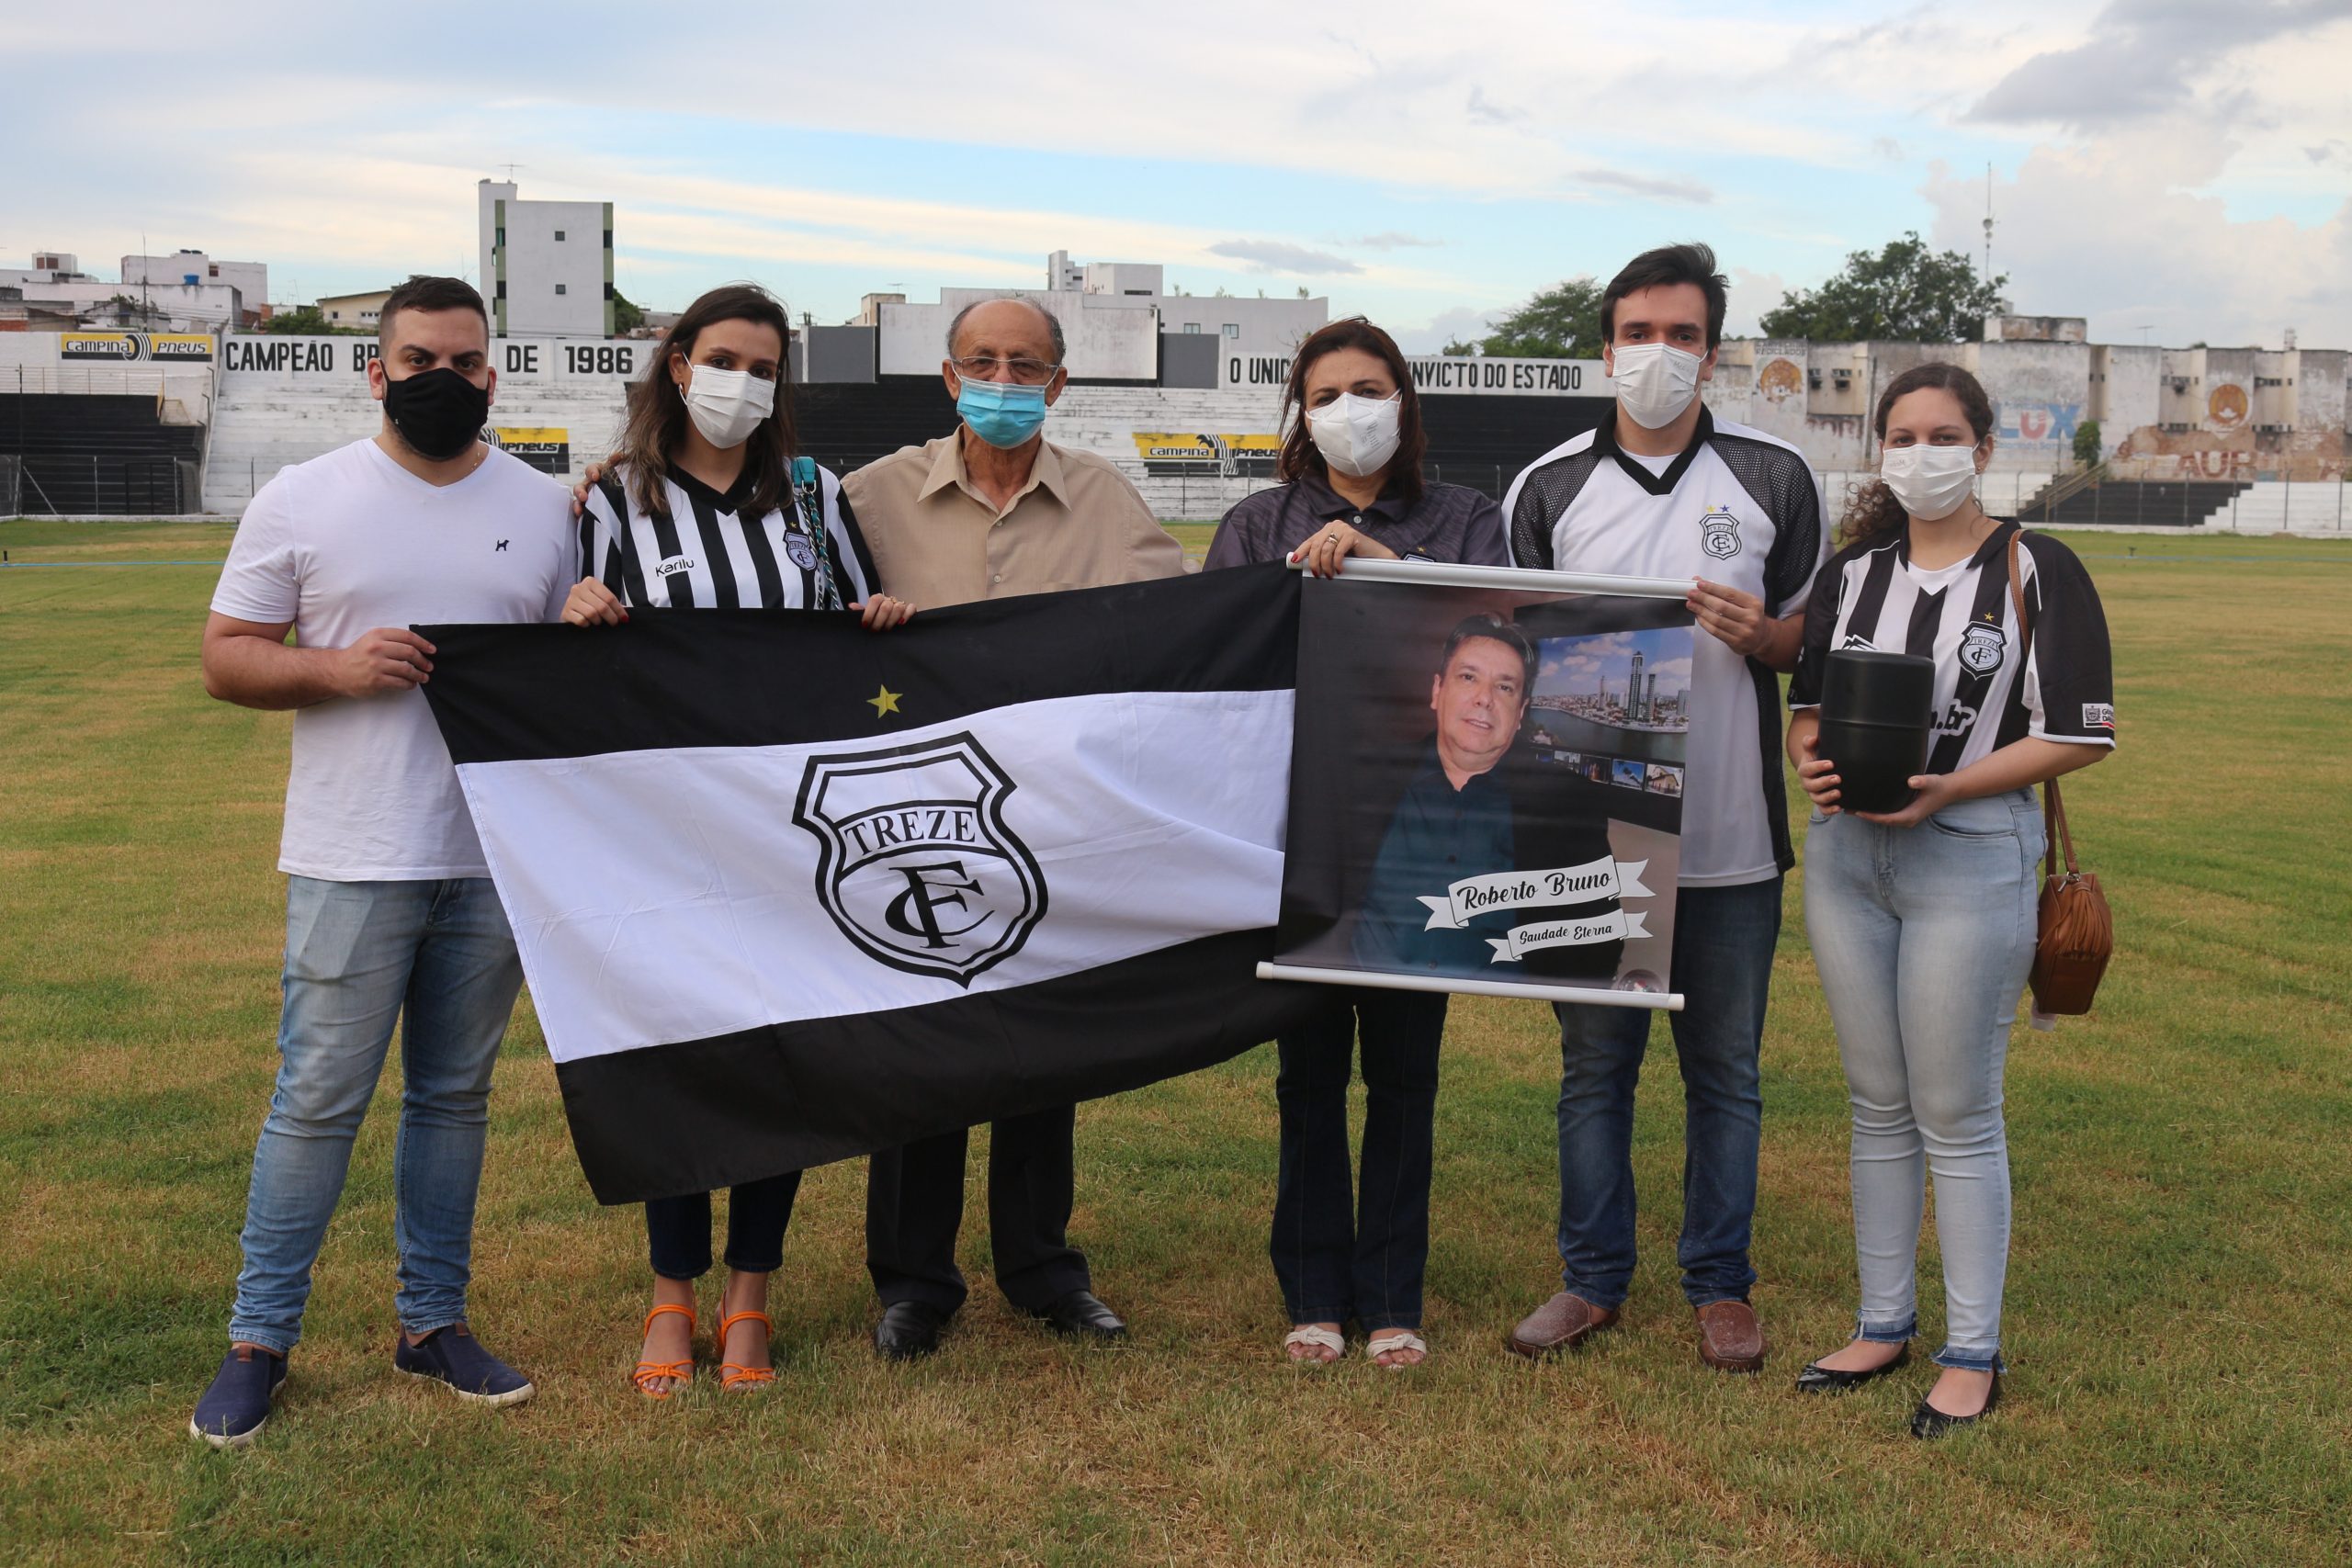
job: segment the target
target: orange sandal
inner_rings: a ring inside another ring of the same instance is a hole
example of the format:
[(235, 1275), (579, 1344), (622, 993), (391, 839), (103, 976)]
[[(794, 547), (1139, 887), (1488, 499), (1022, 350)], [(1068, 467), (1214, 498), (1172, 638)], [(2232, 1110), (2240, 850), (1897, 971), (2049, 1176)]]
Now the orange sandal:
[[(682, 1385), (691, 1382), (693, 1368), (691, 1352), (686, 1359), (671, 1362), (639, 1360), (630, 1375), (630, 1382), (649, 1399), (667, 1399), (677, 1390), (673, 1387), (654, 1387), (654, 1383), (667, 1382)], [(690, 1345), (695, 1324), (695, 1314), (691, 1307), (672, 1303), (660, 1303), (652, 1307), (646, 1315), (644, 1332), (650, 1333), (655, 1318), (663, 1314), (677, 1314), (686, 1318)]]
[[(721, 1388), (730, 1393), (775, 1382), (775, 1374), (772, 1367), (757, 1368), (722, 1360), (720, 1367)], [(718, 1331), (718, 1350), (723, 1357), (728, 1337), (734, 1324), (755, 1319), (772, 1338), (773, 1324), (765, 1314), (756, 1311), (741, 1311), (723, 1316)]]

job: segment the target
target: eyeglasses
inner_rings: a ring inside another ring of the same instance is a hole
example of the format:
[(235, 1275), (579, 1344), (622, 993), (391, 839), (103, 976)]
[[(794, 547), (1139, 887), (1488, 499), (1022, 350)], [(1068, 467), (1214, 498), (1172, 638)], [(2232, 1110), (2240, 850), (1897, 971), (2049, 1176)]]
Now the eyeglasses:
[(992, 379), (1000, 367), (1008, 368), (1014, 381), (1024, 384), (1040, 384), (1046, 382), (1061, 367), (1028, 357), (971, 356), (951, 360), (961, 376), (970, 379), (982, 380)]

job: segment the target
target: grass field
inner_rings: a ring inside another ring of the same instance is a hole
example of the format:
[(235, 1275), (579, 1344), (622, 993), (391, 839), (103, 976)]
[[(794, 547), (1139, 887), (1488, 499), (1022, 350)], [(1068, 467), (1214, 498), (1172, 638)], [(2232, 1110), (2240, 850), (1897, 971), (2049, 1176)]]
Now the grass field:
[[(2346, 999), (2352, 855), (2343, 783), (2352, 754), (2352, 550), (2309, 541), (2079, 536), (2116, 632), (2123, 753), (2069, 784), (2083, 852), (2116, 903), (2120, 950), (2095, 1020), (2017, 1038), (2007, 1083), (2018, 1209), (2007, 1318), (2008, 1401), (1987, 1427), (1931, 1447), (1901, 1435), (1928, 1368), (1836, 1402), (1792, 1392), (1802, 1361), (1841, 1342), (1853, 1313), (1843, 1086), (1792, 893), (1768, 1039), (1757, 1303), (1774, 1342), (1765, 1377), (1727, 1379), (1697, 1364), (1672, 1262), (1682, 1118), (1670, 1049), (1654, 1052), (1636, 1126), (1643, 1261), (1624, 1327), (1565, 1362), (1530, 1367), (1501, 1351), (1509, 1325), (1553, 1290), (1555, 1034), (1536, 1004), (1457, 1001), (1441, 1096), (1428, 1366), (1410, 1375), (1281, 1365), (1282, 1313), (1262, 1248), (1275, 1161), (1272, 1049), (1081, 1112), (1079, 1235), (1135, 1341), (1111, 1351), (1069, 1348), (1018, 1321), (985, 1282), (987, 1233), (976, 1202), (964, 1251), (975, 1299), (934, 1361), (886, 1368), (868, 1350), (858, 1165), (812, 1173), (775, 1292), (780, 1382), (749, 1401), (706, 1389), (652, 1406), (626, 1386), (646, 1283), (639, 1215), (594, 1208), (571, 1158), (552, 1072), (526, 1001), (501, 1061), (477, 1247), (473, 1322), (541, 1388), (520, 1410), (482, 1414), (390, 1372), (392, 1089), (364, 1130), (280, 1413), (254, 1451), (215, 1455), (187, 1437), (187, 1410), (220, 1357), (253, 1138), (270, 1090), (283, 892), (274, 867), (288, 721), (205, 699), (195, 639), (216, 572), (202, 566), (28, 566), (218, 559), (226, 526), (0, 524), (0, 1560), (42, 1562), (1349, 1562), (2329, 1563), (2352, 1558), (2352, 1050)], [(1931, 1348), (1942, 1320), (1931, 1257), (1923, 1325)]]

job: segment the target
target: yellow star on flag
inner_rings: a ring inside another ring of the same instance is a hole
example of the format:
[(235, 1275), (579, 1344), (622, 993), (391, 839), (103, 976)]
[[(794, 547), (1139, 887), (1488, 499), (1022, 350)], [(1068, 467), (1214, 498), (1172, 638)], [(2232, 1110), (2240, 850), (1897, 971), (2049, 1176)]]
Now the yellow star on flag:
[(868, 704), (876, 709), (877, 717), (899, 713), (898, 705), (901, 694), (894, 694), (884, 685), (878, 688), (878, 695), (875, 698), (866, 700)]

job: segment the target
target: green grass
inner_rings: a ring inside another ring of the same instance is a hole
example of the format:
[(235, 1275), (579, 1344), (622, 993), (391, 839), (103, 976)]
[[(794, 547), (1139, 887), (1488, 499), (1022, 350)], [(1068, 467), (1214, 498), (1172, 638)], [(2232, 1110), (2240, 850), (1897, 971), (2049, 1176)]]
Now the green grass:
[[(283, 897), (274, 863), (288, 724), (202, 697), (194, 650), (213, 571), (179, 566), (0, 571), (0, 1558), (12, 1562), (1377, 1562), (2327, 1563), (2351, 1556), (2352, 1071), (2345, 996), (2352, 840), (2342, 801), (2352, 716), (2352, 552), (2311, 541), (2078, 536), (2115, 626), (2125, 750), (2069, 784), (2083, 851), (2115, 901), (2120, 950), (2095, 1020), (2016, 1039), (2008, 1086), (2018, 1213), (2008, 1304), (2009, 1402), (1987, 1427), (1929, 1449), (1900, 1435), (1925, 1370), (1838, 1402), (1802, 1399), (1788, 1385), (1802, 1360), (1840, 1343), (1853, 1311), (1842, 1084), (1792, 893), (1768, 1039), (1757, 1302), (1774, 1340), (1767, 1376), (1727, 1380), (1697, 1365), (1671, 1260), (1682, 1154), (1672, 1052), (1655, 1054), (1635, 1126), (1643, 1258), (1625, 1326), (1566, 1362), (1532, 1368), (1500, 1351), (1510, 1324), (1553, 1289), (1555, 1037), (1536, 1005), (1458, 1001), (1441, 1098), (1428, 1367), (1408, 1376), (1280, 1365), (1281, 1307), (1262, 1252), (1275, 1154), (1270, 1050), (1083, 1111), (1077, 1233), (1136, 1340), (1109, 1353), (1064, 1348), (1016, 1320), (987, 1285), (985, 1212), (976, 1201), (964, 1253), (976, 1294), (943, 1357), (903, 1370), (871, 1356), (857, 1164), (811, 1175), (775, 1292), (781, 1381), (765, 1397), (643, 1403), (626, 1385), (646, 1282), (638, 1215), (594, 1207), (570, 1157), (552, 1073), (526, 1002), (502, 1061), (476, 1253), (475, 1322), (542, 1390), (516, 1412), (476, 1413), (391, 1373), (390, 1114), (364, 1128), (281, 1413), (255, 1451), (217, 1456), (186, 1437), (187, 1409), (219, 1357), (253, 1137), (270, 1090)], [(217, 558), (227, 527), (2, 523), (11, 561)], [(1926, 1330), (1942, 1326), (1930, 1254)]]

